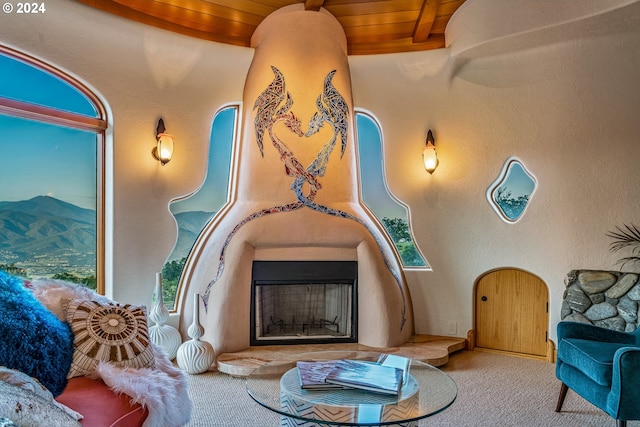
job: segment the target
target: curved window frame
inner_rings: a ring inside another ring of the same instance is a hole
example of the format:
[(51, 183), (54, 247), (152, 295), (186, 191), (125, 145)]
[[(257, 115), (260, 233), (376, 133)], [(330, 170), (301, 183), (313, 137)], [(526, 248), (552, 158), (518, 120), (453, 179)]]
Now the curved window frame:
[[(356, 135), (356, 144), (358, 168), (359, 180), (359, 198), (361, 203), (370, 213), (373, 218), (377, 221), (391, 243), (394, 250), (401, 264), (403, 270), (431, 271), (432, 269), (427, 259), (417, 244), (411, 225), (411, 208), (393, 194), (389, 188), (386, 177), (386, 170), (384, 156), (384, 139), (381, 125), (378, 119), (370, 112), (363, 109), (354, 108)], [(373, 208), (369, 206), (363, 198), (362, 179), (361, 148), (361, 144), (357, 119), (358, 116), (363, 116), (370, 120), (377, 128), (382, 156), (380, 157), (381, 178), (383, 183), (384, 189), (390, 200), (397, 204), (399, 208), (404, 210), (406, 214), (408, 232), (411, 240), (411, 244), (424, 263), (423, 265), (406, 265), (402, 257), (397, 242), (393, 239), (382, 218), (380, 218)]]
[(21, 101), (0, 96), (0, 114), (81, 130), (93, 131), (96, 135), (96, 269), (97, 293), (105, 294), (105, 164), (106, 152), (105, 133), (108, 126), (107, 111), (104, 105), (95, 93), (84, 84), (56, 67), (32, 56), (0, 44), (0, 53), (14, 59), (41, 70), (65, 82), (85, 96), (95, 109), (97, 117), (92, 117), (36, 104)]
[(232, 165), (236, 155), (236, 142), (239, 132), (241, 113), (241, 104), (236, 102), (223, 105), (213, 114), (211, 132), (209, 139), (209, 151), (205, 177), (199, 187), (189, 193), (171, 200), (169, 204), (169, 210), (174, 218), (178, 232), (176, 239), (177, 246), (180, 236), (179, 222), (173, 209), (176, 203), (185, 202), (194, 197), (198, 196), (206, 186), (212, 174), (212, 169), (218, 166), (212, 163), (212, 155), (215, 151), (213, 145), (215, 141), (214, 128), (220, 114), (230, 110), (234, 111), (230, 144), (228, 164), (226, 164), (227, 184), (225, 200), (209, 218), (197, 235), (188, 252), (181, 267), (176, 290), (174, 295), (165, 270), (167, 268), (171, 268), (171, 264), (175, 262), (170, 260), (176, 250), (175, 246), (163, 266), (162, 284), (163, 288), (163, 301), (170, 313), (177, 313), (182, 303), (183, 289), (187, 281), (188, 269), (193, 256), (198, 256), (198, 243), (207, 227), (225, 211), (232, 201), (233, 182), (235, 181)]
[[(534, 175), (530, 172), (519, 158), (511, 156), (507, 159), (504, 164), (500, 173), (496, 179), (489, 187), (486, 192), (486, 196), (488, 201), (501, 220), (508, 224), (515, 224), (523, 218), (538, 187), (538, 181)], [(511, 172), (514, 166), (520, 167), (523, 175), (529, 179), (532, 187), (526, 194), (522, 194), (517, 198), (512, 198), (509, 189), (509, 180), (511, 176)], [(507, 191), (507, 201), (521, 205), (519, 215), (513, 218), (507, 214), (499, 202), (500, 190)]]

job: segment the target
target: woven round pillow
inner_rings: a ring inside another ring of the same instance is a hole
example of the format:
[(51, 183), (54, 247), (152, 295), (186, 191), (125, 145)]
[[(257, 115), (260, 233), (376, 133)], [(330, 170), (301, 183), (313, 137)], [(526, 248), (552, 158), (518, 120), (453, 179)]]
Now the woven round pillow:
[(65, 306), (66, 319), (74, 334), (74, 356), (68, 378), (91, 375), (95, 372), (98, 363), (107, 362), (119, 367), (144, 368), (155, 368), (155, 362), (148, 331), (146, 311), (144, 306), (121, 305), (116, 303), (102, 304), (96, 301), (78, 300), (69, 300)]

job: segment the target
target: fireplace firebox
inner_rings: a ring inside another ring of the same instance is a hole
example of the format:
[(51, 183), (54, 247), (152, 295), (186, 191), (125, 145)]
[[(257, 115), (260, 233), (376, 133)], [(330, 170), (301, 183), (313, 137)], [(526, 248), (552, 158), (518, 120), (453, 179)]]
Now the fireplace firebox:
[(250, 337), (251, 345), (293, 344), (308, 343), (354, 343), (358, 341), (357, 334), (357, 261), (254, 261), (252, 269), (251, 310), (251, 330)]

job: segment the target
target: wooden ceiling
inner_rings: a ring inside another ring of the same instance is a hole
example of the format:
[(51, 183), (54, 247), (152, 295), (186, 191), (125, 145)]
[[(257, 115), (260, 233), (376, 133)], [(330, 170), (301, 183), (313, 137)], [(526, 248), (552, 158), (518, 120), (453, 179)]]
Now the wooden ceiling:
[(318, 10), (322, 7), (334, 15), (344, 28), (347, 38), (349, 55), (359, 55), (419, 51), (441, 48), (445, 46), (444, 31), (451, 16), (466, 0), (77, 0), (88, 5), (135, 21), (198, 38), (240, 46), (250, 46), (250, 39), (255, 29), (265, 17), (279, 8), (302, 2), (307, 10)]

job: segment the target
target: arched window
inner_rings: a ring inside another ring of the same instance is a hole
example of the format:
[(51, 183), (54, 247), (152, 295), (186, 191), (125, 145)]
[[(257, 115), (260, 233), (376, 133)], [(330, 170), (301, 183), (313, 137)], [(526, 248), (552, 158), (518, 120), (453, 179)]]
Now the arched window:
[(356, 113), (356, 120), (358, 152), (360, 167), (360, 181), (362, 200), (382, 224), (392, 239), (400, 256), (404, 269), (414, 268), (425, 269), (429, 267), (424, 257), (415, 243), (412, 235), (406, 206), (397, 199), (389, 192), (385, 179), (382, 146), (382, 136), (379, 125), (370, 115), (360, 111)]
[(4, 164), (0, 171), (0, 219), (3, 225), (0, 229), (0, 269), (29, 278), (48, 277), (78, 282), (104, 293), (104, 132), (107, 127), (106, 110), (96, 95), (81, 82), (51, 65), (30, 56), (0, 45), (0, 150)]
[(174, 308), (180, 279), (187, 259), (199, 235), (205, 227), (228, 201), (232, 150), (238, 115), (238, 106), (234, 105), (224, 108), (217, 112), (214, 118), (211, 131), (207, 174), (202, 186), (193, 193), (170, 203), (170, 209), (178, 226), (178, 235), (176, 245), (162, 269), (163, 301), (169, 310)]

